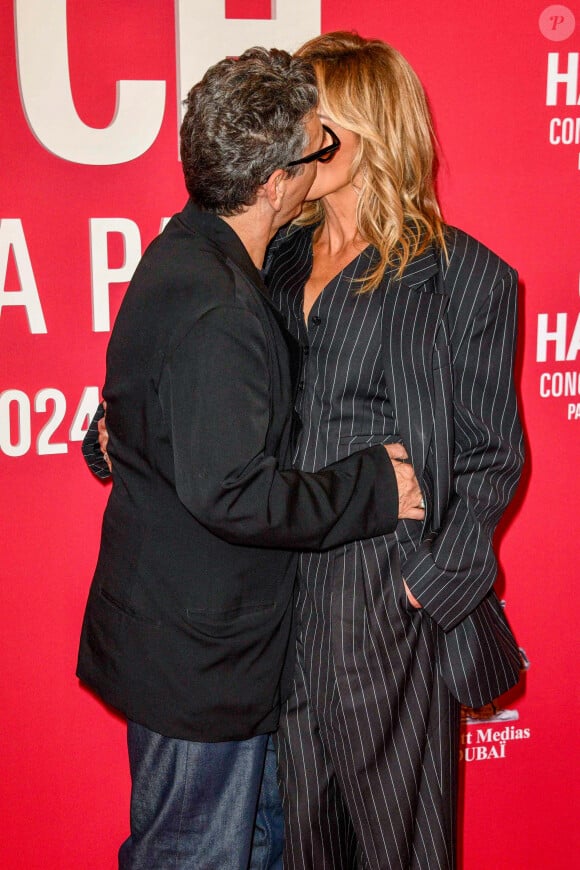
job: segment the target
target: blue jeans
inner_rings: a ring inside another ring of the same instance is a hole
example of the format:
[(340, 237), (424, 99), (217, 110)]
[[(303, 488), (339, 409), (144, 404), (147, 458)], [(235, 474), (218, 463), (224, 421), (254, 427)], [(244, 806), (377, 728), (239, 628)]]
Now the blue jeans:
[(277, 781), (277, 755), (272, 736), (268, 738), (265, 762), (254, 829), (249, 870), (282, 870), (282, 858), (284, 839), (284, 820), (283, 809)]
[(167, 738), (133, 722), (128, 722), (128, 747), (132, 781), (131, 804), (131, 834), (119, 850), (119, 870), (195, 870), (273, 870), (280, 867), (283, 835), (283, 816), (276, 783), (276, 763), (271, 738), (262, 735), (243, 741), (205, 743)]

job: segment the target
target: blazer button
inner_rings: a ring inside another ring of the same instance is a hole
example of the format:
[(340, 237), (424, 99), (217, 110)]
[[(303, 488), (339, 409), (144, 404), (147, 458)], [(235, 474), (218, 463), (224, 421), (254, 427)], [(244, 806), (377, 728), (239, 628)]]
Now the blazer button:
[(311, 317), (311, 321), (313, 325), (319, 326), (322, 321), (321, 317), (317, 315), (315, 315)]
[(298, 388), (299, 390), (303, 390), (304, 388), (304, 381), (300, 381), (298, 384)]
[(308, 356), (309, 352), (309, 346), (303, 346), (303, 354), (304, 356)]

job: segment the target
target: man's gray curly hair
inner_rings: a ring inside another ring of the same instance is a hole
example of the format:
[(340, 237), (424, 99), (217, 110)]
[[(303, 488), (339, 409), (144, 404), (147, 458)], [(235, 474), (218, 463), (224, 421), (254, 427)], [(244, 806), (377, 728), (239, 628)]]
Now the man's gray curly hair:
[[(224, 59), (210, 68), (201, 81), (191, 89), (185, 102), (187, 109), (180, 131), (181, 157), (186, 186), (193, 201), (201, 208), (225, 216), (239, 213), (255, 202), (258, 187), (266, 181), (273, 171), (302, 156), (307, 140), (304, 123), (307, 115), (316, 107), (318, 100), (315, 74), (310, 63), (281, 50), (256, 47), (246, 51), (238, 58)], [(291, 176), (303, 171), (301, 165), (287, 169)]]

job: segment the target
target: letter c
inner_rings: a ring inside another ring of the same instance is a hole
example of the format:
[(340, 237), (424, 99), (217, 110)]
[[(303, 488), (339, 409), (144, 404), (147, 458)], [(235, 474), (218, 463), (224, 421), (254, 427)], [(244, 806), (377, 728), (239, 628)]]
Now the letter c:
[(143, 154), (155, 141), (162, 123), (165, 106), (165, 81), (117, 81), (116, 109), (111, 123), (103, 129), (89, 127), (79, 118), (74, 105), (70, 83), (66, 20), (66, 0), (16, 0), (15, 7), (17, 62), (21, 100), (28, 123), (34, 135), (46, 149), (62, 159), (86, 165), (109, 165), (127, 162)]

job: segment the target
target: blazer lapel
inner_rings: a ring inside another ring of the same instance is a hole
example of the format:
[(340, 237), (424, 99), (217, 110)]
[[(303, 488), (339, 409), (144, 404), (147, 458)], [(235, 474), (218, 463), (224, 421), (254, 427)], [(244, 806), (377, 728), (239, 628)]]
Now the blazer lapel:
[(399, 432), (407, 448), (417, 475), (421, 482), (432, 435), (435, 413), (433, 374), (433, 353), (438, 329), (448, 303), (448, 296), (439, 293), (435, 277), (440, 269), (434, 251), (432, 247), (422, 255), (411, 262), (399, 281), (391, 274), (385, 276), (385, 303), (383, 309), (383, 323), (385, 376), (389, 393), (393, 404)]

